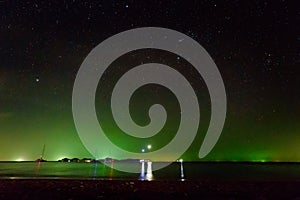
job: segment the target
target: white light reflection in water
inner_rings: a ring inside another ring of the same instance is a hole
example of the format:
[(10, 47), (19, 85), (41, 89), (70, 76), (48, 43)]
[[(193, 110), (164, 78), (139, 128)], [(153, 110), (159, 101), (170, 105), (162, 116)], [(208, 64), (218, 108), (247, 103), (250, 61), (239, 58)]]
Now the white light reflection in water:
[(140, 178), (141, 180), (145, 180), (145, 160), (140, 160), (141, 164), (141, 171)]
[(180, 173), (181, 181), (182, 181), (186, 180), (184, 178), (184, 172), (183, 163), (183, 159), (179, 159), (178, 162), (180, 162)]
[(147, 163), (147, 172), (146, 179), (150, 181), (153, 179), (152, 168), (152, 162), (148, 160)]
[[(153, 180), (152, 166), (152, 162), (149, 160), (140, 160), (141, 165), (141, 169), (140, 180), (146, 180), (150, 181)], [(145, 175), (145, 172), (145, 161), (147, 164), (147, 171)]]

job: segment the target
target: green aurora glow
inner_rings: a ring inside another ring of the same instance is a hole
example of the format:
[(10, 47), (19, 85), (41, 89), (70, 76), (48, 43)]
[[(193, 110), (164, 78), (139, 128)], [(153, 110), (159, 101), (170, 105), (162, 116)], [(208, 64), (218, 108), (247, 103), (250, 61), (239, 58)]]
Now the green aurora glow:
[[(258, 3), (230, 3), (218, 4), (217, 8), (211, 3), (200, 3), (196, 5), (187, 1), (149, 5), (131, 6), (125, 11), (121, 3), (117, 5), (102, 5), (100, 12), (98, 6), (93, 4), (91, 9), (82, 4), (63, 5), (40, 5), (40, 10), (24, 1), (10, 6), (6, 1), (0, 3), (6, 8), (1, 12), (0, 46), (0, 161), (13, 160), (34, 160), (39, 157), (45, 143), (46, 147), (44, 158), (48, 160), (56, 160), (66, 157), (92, 157), (82, 144), (76, 131), (72, 115), (72, 89), (76, 74), (86, 55), (98, 44), (108, 37), (128, 29), (149, 26), (165, 27), (179, 31), (188, 35), (204, 46), (216, 63), (222, 75), (227, 92), (228, 110), (224, 129), (218, 142), (210, 154), (201, 161), (300, 161), (300, 120), (299, 79), (296, 74), (299, 67), (299, 35), (296, 31), (297, 24), (293, 9), (298, 6), (289, 5), (285, 2), (262, 5)], [(142, 63), (153, 62), (165, 63), (177, 69), (191, 82), (198, 96), (201, 110), (201, 120), (198, 134), (193, 144), (182, 156), (183, 160), (200, 161), (197, 156), (209, 122), (210, 112), (210, 105), (208, 93), (204, 83), (186, 61), (166, 52), (144, 50), (131, 54), (127, 57), (120, 57), (105, 75), (106, 79), (97, 88), (96, 107), (99, 121), (111, 139), (122, 148), (137, 152), (148, 144), (152, 144), (153, 150), (160, 148), (168, 142), (178, 127), (179, 112), (177, 99), (166, 88), (149, 85), (140, 88), (131, 99), (130, 109), (133, 118), (139, 125), (146, 125), (149, 121), (146, 114), (150, 105), (154, 103), (162, 103), (170, 114), (166, 125), (159, 135), (145, 140), (131, 138), (122, 133), (111, 118), (109, 107), (109, 99), (113, 82), (131, 67)], [(103, 157), (117, 157), (109, 149)], [(168, 160), (168, 155), (162, 155), (161, 159)], [(284, 12), (284, 7), (290, 8), (290, 12)], [(92, 16), (90, 20), (85, 16)], [(264, 12), (260, 11), (263, 6)]]

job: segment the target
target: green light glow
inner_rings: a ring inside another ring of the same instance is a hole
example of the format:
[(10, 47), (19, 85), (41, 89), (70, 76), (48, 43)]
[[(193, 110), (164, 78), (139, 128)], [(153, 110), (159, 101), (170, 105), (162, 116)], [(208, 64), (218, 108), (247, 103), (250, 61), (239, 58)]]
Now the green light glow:
[[(40, 157), (44, 143), (46, 146), (44, 160), (57, 160), (65, 157), (72, 158), (87, 158), (92, 157), (82, 144), (75, 128), (72, 115), (72, 88), (77, 71), (85, 56), (95, 44), (90, 44), (89, 48), (83, 50), (83, 55), (69, 55), (69, 47), (63, 51), (68, 53), (65, 60), (60, 58), (56, 61), (57, 48), (47, 47), (40, 52), (39, 48), (27, 58), (40, 58), (36, 62), (40, 64), (41, 72), (37, 69), (32, 71), (32, 65), (22, 68), (27, 57), (18, 57), (17, 64), (13, 56), (10, 64), (0, 68), (0, 160), (20, 161), (25, 160), (35, 160)], [(296, 69), (292, 62), (288, 65), (276, 66), (276, 70), (282, 70), (283, 74), (276, 73), (271, 78), (268, 70), (267, 76), (260, 77), (262, 63), (244, 63), (252, 52), (244, 52), (236, 57), (234, 62), (225, 62), (222, 53), (213, 52), (218, 66), (222, 74), (224, 81), (228, 98), (228, 111), (224, 129), (218, 142), (210, 154), (200, 161), (227, 161), (267, 162), (272, 161), (281, 162), (300, 162), (300, 119), (298, 91), (295, 83), (300, 79), (293, 73), (286, 78), (284, 78), (288, 68)], [(98, 120), (113, 143), (126, 150), (141, 153), (141, 149), (154, 151), (168, 144), (177, 132), (180, 120), (180, 106), (173, 93), (163, 87), (155, 85), (146, 85), (138, 89), (130, 99), (130, 113), (134, 121), (141, 126), (149, 124), (148, 110), (150, 106), (157, 103), (164, 106), (168, 114), (167, 122), (160, 133), (150, 138), (141, 139), (128, 136), (115, 124), (110, 108), (110, 96), (115, 83), (124, 73), (133, 67), (139, 65), (146, 60), (171, 66), (185, 76), (194, 88), (200, 104), (200, 120), (198, 134), (190, 148), (180, 157), (186, 161), (199, 161), (198, 153), (210, 121), (210, 99), (205, 83), (194, 69), (183, 59), (178, 60), (177, 56), (167, 52), (152, 52), (147, 48), (128, 57), (122, 56), (113, 63), (103, 76), (98, 87), (95, 99)], [(105, 152), (98, 152), (95, 148), (95, 154), (99, 155), (97, 159), (108, 157), (123, 159), (122, 155), (117, 155), (105, 146)], [(161, 155), (160, 160), (169, 160), (170, 154)], [(88, 39), (77, 46), (87, 46)], [(251, 77), (245, 83), (241, 76)], [(43, 45), (46, 32), (41, 32)], [(209, 49), (217, 49), (213, 42)], [(228, 42), (224, 40), (221, 46), (227, 46)], [(53, 66), (44, 60), (53, 61)], [(265, 55), (260, 52), (256, 56)], [(294, 83), (288, 87), (287, 83)], [(5, 44), (9, 47), (15, 45)], [(151, 148), (146, 147), (151, 143)], [(106, 37), (111, 33), (105, 33)], [(243, 45), (246, 41), (240, 41)], [(28, 46), (22, 46), (21, 50)], [(103, 38), (96, 40), (100, 42)], [(5, 57), (3, 62), (9, 57)], [(39, 73), (38, 77), (35, 73)]]

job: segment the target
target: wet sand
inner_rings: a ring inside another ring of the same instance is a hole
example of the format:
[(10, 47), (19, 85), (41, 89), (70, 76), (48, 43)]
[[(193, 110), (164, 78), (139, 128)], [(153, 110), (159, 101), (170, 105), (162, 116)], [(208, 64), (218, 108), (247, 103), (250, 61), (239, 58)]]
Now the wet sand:
[(300, 199), (300, 181), (214, 181), (210, 180), (194, 181), (159, 181), (115, 180), (75, 180), (53, 179), (0, 179), (0, 199), (89, 199), (175, 199)]

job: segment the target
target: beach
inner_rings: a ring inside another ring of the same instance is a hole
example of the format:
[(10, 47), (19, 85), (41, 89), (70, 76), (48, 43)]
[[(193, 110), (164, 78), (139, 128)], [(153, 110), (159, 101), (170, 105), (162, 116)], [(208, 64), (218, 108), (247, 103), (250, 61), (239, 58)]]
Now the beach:
[(247, 181), (243, 180), (239, 181), (224, 181), (204, 180), (182, 181), (150, 181), (128, 180), (103, 180), (57, 179), (0, 179), (0, 199), (89, 199), (175, 199), (300, 199), (300, 181), (287, 181), (289, 180), (271, 181)]

